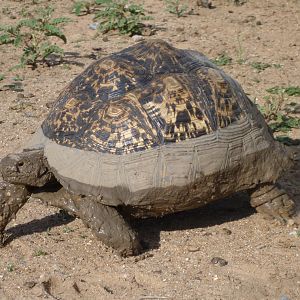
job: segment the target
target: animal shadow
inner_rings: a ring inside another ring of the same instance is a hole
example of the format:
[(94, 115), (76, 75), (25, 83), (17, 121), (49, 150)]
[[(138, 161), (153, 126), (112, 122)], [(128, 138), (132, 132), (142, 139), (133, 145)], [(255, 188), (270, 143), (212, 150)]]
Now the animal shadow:
[(138, 233), (145, 251), (159, 248), (160, 244), (160, 231), (177, 231), (198, 228), (205, 228), (245, 218), (255, 213), (255, 209), (250, 206), (250, 198), (246, 192), (233, 195), (229, 198), (225, 198), (211, 203), (199, 208), (187, 211), (180, 212), (172, 214), (159, 218), (137, 219), (133, 220), (133, 226)]

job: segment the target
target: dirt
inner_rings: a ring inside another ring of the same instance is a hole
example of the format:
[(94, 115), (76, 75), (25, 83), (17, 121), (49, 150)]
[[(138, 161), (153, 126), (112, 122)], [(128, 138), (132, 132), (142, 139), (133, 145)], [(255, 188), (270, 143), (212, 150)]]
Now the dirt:
[[(8, 244), (0, 250), (0, 299), (229, 299), (300, 299), (300, 238), (295, 225), (282, 226), (264, 218), (250, 207), (248, 198), (243, 194), (225, 199), (203, 208), (158, 219), (137, 220), (134, 225), (144, 239), (147, 250), (137, 257), (121, 258), (95, 238), (79, 219), (74, 219), (55, 208), (45, 206), (36, 199), (31, 199), (20, 211), (7, 228)], [(263, 97), (267, 95), (266, 89), (276, 86), (300, 86), (300, 28), (299, 24), (300, 4), (299, 0), (271, 1), (248, 0), (243, 6), (234, 6), (230, 0), (212, 1), (213, 9), (196, 6), (197, 1), (186, 1), (191, 13), (180, 19), (166, 12), (163, 1), (151, 0), (142, 2), (152, 20), (146, 21), (157, 29), (153, 37), (165, 39), (177, 47), (198, 50), (213, 59), (226, 52), (233, 62), (222, 67), (226, 72), (239, 81), (251, 99), (263, 104)], [(0, 157), (22, 147), (39, 126), (58, 94), (75, 76), (96, 59), (133, 44), (132, 37), (110, 34), (95, 36), (95, 31), (88, 27), (93, 22), (92, 15), (78, 17), (71, 13), (72, 1), (42, 1), (36, 6), (30, 1), (16, 1), (2, 0), (0, 4), (0, 24), (13, 24), (23, 8), (52, 4), (56, 9), (56, 14), (70, 17), (73, 21), (64, 28), (69, 43), (62, 45), (66, 52), (65, 63), (57, 66), (8, 70), (18, 62), (22, 50), (6, 45), (1, 46), (0, 73), (7, 77), (0, 82)], [(300, 199), (300, 146), (292, 146), (296, 154), (294, 168), (281, 179), (282, 184), (299, 205)], [(23, 91), (15, 92), (3, 86), (13, 82), (18, 74)], [(260, 71), (250, 65), (254, 62), (270, 63), (270, 68)], [(294, 130), (288, 134), (295, 140), (300, 138), (299, 130)], [(286, 101), (300, 103), (299, 97), (287, 97)]]

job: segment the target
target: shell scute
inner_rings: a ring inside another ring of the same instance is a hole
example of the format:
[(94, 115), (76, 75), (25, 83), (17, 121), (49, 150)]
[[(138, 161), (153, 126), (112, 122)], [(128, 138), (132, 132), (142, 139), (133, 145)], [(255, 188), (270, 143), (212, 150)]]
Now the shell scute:
[(118, 155), (145, 150), (169, 143), (181, 142), (188, 139), (200, 137), (227, 126), (246, 116), (246, 110), (249, 100), (237, 83), (208, 61), (205, 57), (190, 51), (177, 49), (162, 41), (143, 42), (99, 60), (86, 69), (83, 73), (73, 80), (70, 84), (60, 95), (57, 102), (42, 125), (43, 132), (49, 138), (60, 144), (90, 151), (109, 153)]

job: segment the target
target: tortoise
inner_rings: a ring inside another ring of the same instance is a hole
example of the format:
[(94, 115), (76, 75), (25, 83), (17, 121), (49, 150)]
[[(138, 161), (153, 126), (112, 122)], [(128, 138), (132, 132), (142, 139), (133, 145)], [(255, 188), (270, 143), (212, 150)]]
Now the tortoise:
[(0, 225), (1, 243), (4, 243), (4, 228), (31, 195), (66, 211), (80, 218), (105, 244), (114, 248), (123, 256), (135, 255), (143, 251), (141, 240), (130, 225), (130, 217), (156, 217), (175, 212), (193, 209), (240, 191), (249, 191), (250, 203), (259, 212), (285, 223), (295, 215), (295, 203), (276, 182), (279, 176), (292, 165), (292, 158), (285, 146), (275, 140), (262, 115), (237, 82), (197, 51), (178, 49), (163, 40), (146, 40), (121, 51), (102, 58), (91, 65), (62, 91), (46, 118), (31, 140), (21, 152), (8, 155), (1, 160), (0, 166), (2, 177), (0, 188)]

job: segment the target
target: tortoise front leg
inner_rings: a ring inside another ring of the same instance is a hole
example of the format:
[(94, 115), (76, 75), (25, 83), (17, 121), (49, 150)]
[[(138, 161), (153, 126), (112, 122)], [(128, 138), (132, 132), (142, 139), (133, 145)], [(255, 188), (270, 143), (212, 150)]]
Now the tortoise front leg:
[(4, 242), (4, 232), (5, 228), (9, 222), (13, 219), (20, 208), (26, 203), (30, 196), (30, 193), (24, 185), (17, 185), (8, 183), (4, 181), (0, 181), (0, 246), (3, 246)]
[(280, 223), (285, 224), (294, 217), (295, 213), (295, 204), (293, 200), (289, 197), (283, 189), (276, 185), (270, 184), (261, 185), (252, 191), (250, 196), (251, 198), (250, 204), (260, 213), (267, 217), (278, 220)]
[(101, 204), (97, 198), (93, 196), (82, 196), (71, 194), (65, 188), (61, 188), (55, 191), (33, 194), (32, 196), (40, 199), (54, 206), (59, 207), (80, 218), (87, 227), (91, 228), (95, 236), (107, 245), (115, 249), (122, 256), (129, 256), (138, 254), (141, 250), (141, 246), (139, 242), (136, 234), (129, 224), (125, 220), (115, 207), (113, 207)]
[(11, 219), (15, 216), (18, 211), (26, 202), (30, 196), (29, 190), (31, 190), (35, 187), (40, 187), (54, 180), (54, 176), (49, 171), (46, 159), (44, 157), (43, 149), (35, 149), (13, 154), (9, 154), (0, 161), (0, 187), (0, 243), (3, 243), (3, 233), (6, 226)]

